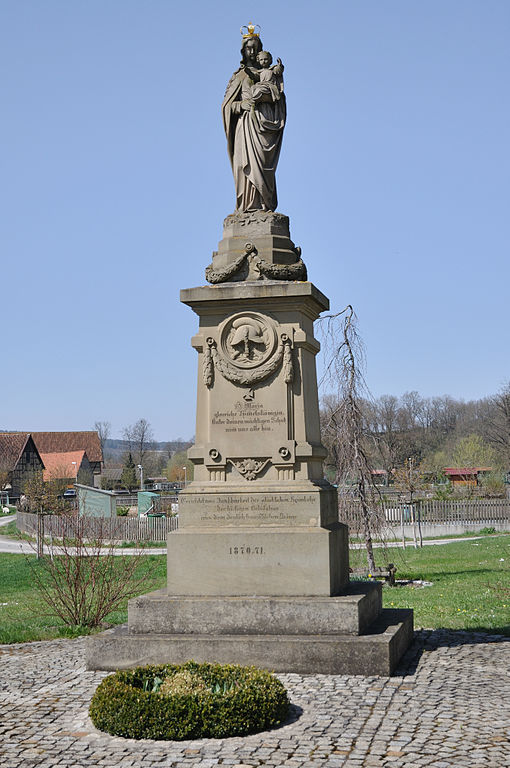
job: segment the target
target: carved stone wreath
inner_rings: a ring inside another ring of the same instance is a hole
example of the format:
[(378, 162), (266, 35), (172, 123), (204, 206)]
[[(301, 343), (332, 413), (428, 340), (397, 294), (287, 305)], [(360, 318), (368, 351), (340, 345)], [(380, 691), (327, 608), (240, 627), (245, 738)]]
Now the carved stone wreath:
[(232, 383), (243, 386), (252, 386), (268, 377), (275, 372), (283, 361), (284, 365), (284, 381), (288, 384), (292, 382), (294, 373), (291, 344), (288, 334), (281, 334), (276, 353), (265, 363), (255, 368), (248, 369), (238, 368), (219, 355), (216, 342), (212, 337), (207, 338), (204, 357), (203, 374), (204, 384), (209, 388), (213, 386), (215, 369), (219, 370), (223, 377)]
[(266, 466), (270, 460), (268, 459), (261, 459), (248, 458), (241, 460), (234, 460), (230, 459), (228, 460), (246, 480), (250, 481), (255, 480), (257, 476)]

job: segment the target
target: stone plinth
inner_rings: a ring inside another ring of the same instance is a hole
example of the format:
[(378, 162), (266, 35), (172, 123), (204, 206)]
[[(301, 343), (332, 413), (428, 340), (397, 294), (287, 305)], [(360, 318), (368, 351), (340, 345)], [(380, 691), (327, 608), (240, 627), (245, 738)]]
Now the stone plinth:
[(300, 483), (296, 481), (279, 487), (261, 482), (254, 484), (228, 484), (228, 491), (223, 483), (194, 483), (179, 495), (180, 522), (179, 530), (191, 529), (203, 531), (213, 528), (231, 528), (240, 529), (248, 527), (259, 528), (281, 526), (296, 528), (322, 526), (328, 526), (338, 521), (337, 498), (336, 490), (327, 484)]
[(337, 523), (326, 528), (239, 528), (231, 527), (204, 532), (191, 529), (179, 530), (168, 535), (168, 594), (183, 595), (241, 595), (324, 596), (339, 595), (349, 581), (347, 526)]
[(322, 464), (325, 452), (321, 444), (314, 354), (320, 349), (313, 336), (313, 322), (328, 305), (327, 299), (310, 283), (265, 282), (237, 283), (182, 291), (181, 297), (199, 316), (199, 331), (192, 342), (199, 355), (196, 443), (188, 453), (195, 466), (195, 479), (180, 495), (180, 529), (168, 539), (168, 590), (173, 595), (241, 595), (330, 596), (340, 594), (348, 582), (348, 548), (346, 527), (338, 523), (336, 490), (323, 479)]

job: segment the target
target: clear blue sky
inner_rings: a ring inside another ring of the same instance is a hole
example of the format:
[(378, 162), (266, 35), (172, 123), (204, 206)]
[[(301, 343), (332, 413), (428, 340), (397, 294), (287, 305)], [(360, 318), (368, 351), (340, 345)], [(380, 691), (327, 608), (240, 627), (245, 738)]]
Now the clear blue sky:
[(367, 381), (374, 396), (416, 389), (426, 396), (445, 394), (470, 400), (495, 392), (510, 375), (509, 264), (510, 222), (510, 2), (503, 0), (331, 0), (312, 2), (172, 2), (168, 0), (2, 0), (0, 32), (0, 247), (2, 258), (2, 369), (0, 429), (88, 429), (96, 419), (112, 421), (113, 436), (142, 416), (151, 422), (159, 440), (194, 434), (197, 353), (189, 345), (197, 323), (191, 309), (179, 303), (179, 289), (205, 283), (204, 270), (221, 236), (223, 218), (234, 209), (234, 191), (219, 108), (226, 83), (239, 62), (240, 26), (252, 21), (261, 25), (264, 47), (284, 61), (288, 119), (278, 172), (279, 210), (290, 216), (293, 240), (302, 247), (311, 280), (329, 296), (333, 310), (354, 304), (367, 350)]

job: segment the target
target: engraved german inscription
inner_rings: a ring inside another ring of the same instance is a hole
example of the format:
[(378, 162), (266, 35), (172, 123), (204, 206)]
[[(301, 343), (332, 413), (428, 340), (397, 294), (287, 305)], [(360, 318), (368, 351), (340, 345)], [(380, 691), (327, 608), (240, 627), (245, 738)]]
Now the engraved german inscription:
[(225, 410), (216, 410), (213, 415), (212, 422), (212, 426), (223, 426), (226, 433), (240, 433), (244, 432), (259, 433), (268, 433), (285, 425), (287, 420), (285, 412), (281, 409), (271, 409), (265, 408), (263, 404), (252, 401), (247, 402), (237, 401), (231, 409)]
[(179, 501), (181, 515), (180, 528), (199, 526), (215, 527), (254, 526), (304, 526), (315, 525), (319, 513), (317, 495), (309, 493), (277, 492), (251, 492), (246, 493), (221, 493), (182, 495)]

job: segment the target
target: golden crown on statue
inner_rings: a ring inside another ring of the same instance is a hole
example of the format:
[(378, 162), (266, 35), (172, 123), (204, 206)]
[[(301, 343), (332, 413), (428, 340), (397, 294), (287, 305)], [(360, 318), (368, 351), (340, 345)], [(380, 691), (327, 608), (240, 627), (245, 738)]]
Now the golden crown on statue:
[[(255, 37), (259, 37), (261, 29), (259, 25), (255, 25), (251, 22), (247, 25), (245, 25), (240, 28), (240, 31), (244, 39), (254, 38)], [(256, 27), (258, 30), (257, 32), (255, 31)]]

